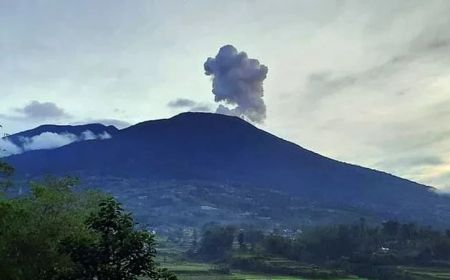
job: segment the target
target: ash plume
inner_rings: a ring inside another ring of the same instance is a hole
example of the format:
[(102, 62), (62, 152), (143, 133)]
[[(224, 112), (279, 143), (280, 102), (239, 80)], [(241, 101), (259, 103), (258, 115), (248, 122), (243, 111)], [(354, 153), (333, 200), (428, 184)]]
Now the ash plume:
[(263, 99), (264, 92), (263, 87), (263, 82), (267, 76), (268, 68), (257, 60), (249, 58), (245, 52), (238, 52), (234, 46), (230, 45), (222, 46), (215, 58), (209, 57), (204, 64), (205, 75), (212, 76), (212, 92), (215, 97), (215, 101), (220, 103), (216, 111), (218, 113), (242, 117), (251, 121), (259, 123), (263, 122), (266, 117), (266, 106)]

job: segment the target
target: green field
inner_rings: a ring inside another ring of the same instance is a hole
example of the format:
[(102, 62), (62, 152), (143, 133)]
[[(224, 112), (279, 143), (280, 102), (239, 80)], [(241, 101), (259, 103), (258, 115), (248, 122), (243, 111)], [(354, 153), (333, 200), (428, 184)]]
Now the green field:
[(450, 279), (450, 268), (438, 268), (418, 267), (399, 267), (403, 270), (417, 279), (432, 280), (446, 280)]
[[(180, 280), (311, 280), (311, 278), (307, 278), (281, 275), (274, 275), (251, 273), (233, 270), (228, 274), (222, 274), (215, 271), (216, 266), (204, 263), (184, 262), (171, 262), (163, 264), (163, 266), (176, 273)], [(415, 279), (420, 280), (446, 280), (450, 279), (450, 268), (438, 268), (416, 267), (397, 267), (407, 273)], [(364, 278), (352, 277), (345, 278), (335, 278), (330, 280), (361, 280)], [(316, 277), (315, 280), (319, 280)]]
[[(221, 266), (205, 263), (196, 262), (182, 257), (186, 249), (164, 241), (160, 239), (158, 251), (158, 261), (162, 266), (174, 272), (180, 280), (313, 280), (311, 279), (320, 280), (319, 278), (313, 278), (285, 275), (276, 275), (245, 271), (234, 270), (220, 271)], [(424, 267), (402, 266), (394, 266), (400, 271), (409, 276), (415, 280), (446, 280), (450, 279), (450, 264), (439, 267)], [(327, 272), (332, 271), (324, 268), (309, 265), (277, 257), (272, 257), (266, 260), (266, 262), (275, 266), (294, 269), (298, 269), (307, 273), (312, 271), (321, 272)], [(329, 280), (361, 280), (365, 278), (352, 277), (347, 277), (325, 278)], [(246, 254), (239, 253), (234, 256), (246, 257)], [(250, 258), (252, 255), (248, 255)]]
[[(238, 280), (302, 280), (307, 278), (302, 278), (286, 276), (276, 276), (266, 275), (246, 274), (234, 273), (231, 275), (213, 275), (191, 276), (180, 276), (179, 279), (182, 280)], [(341, 280), (354, 279), (362, 279), (360, 278), (344, 278)]]
[[(211, 265), (202, 263), (193, 263), (182, 262), (178, 263), (174, 263), (163, 265), (172, 271), (176, 273), (180, 280), (301, 280), (309, 278), (304, 278), (289, 276), (278, 275), (256, 274), (246, 273), (238, 271), (233, 271), (229, 274), (221, 274), (214, 271), (215, 267)], [(337, 278), (334, 280), (339, 280), (362, 279), (362, 278), (351, 277), (347, 278)]]
[[(185, 249), (160, 239), (158, 241), (159, 246), (158, 251), (158, 262), (164, 267), (175, 273), (178, 277), (179, 280), (308, 280), (311, 278), (306, 278), (283, 275), (273, 275), (249, 272), (245, 271), (231, 270), (229, 274), (221, 273), (217, 271), (218, 267), (212, 264), (195, 262), (181, 258), (180, 258), (186, 249)], [(270, 262), (277, 265), (284, 266), (291, 266), (308, 268), (308, 267), (295, 262), (279, 258), (272, 258)], [(352, 277), (346, 278), (338, 278), (332, 279), (328, 278), (327, 280), (351, 280), (362, 279), (364, 278)], [(321, 280), (316, 278), (315, 278), (315, 280)]]

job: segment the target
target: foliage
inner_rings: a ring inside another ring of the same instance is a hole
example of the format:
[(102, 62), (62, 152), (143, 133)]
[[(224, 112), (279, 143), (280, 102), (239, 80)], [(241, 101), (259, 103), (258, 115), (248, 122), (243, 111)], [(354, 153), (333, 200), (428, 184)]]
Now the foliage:
[(0, 191), (3, 190), (7, 189), (11, 184), (10, 178), (13, 174), (14, 172), (14, 168), (10, 165), (5, 162), (1, 161), (0, 162)]
[(77, 264), (76, 279), (91, 279), (95, 278), (102, 279), (137, 279), (138, 276), (147, 276), (154, 280), (157, 276), (156, 266), (154, 262), (154, 258), (156, 254), (155, 247), (155, 242), (152, 235), (144, 231), (138, 231), (134, 229), (133, 221), (130, 215), (124, 212), (119, 203), (112, 198), (108, 197), (100, 202), (100, 207), (99, 211), (91, 214), (86, 222), (89, 229), (95, 234), (95, 238), (80, 241), (78, 236), (74, 236), (71, 240), (65, 240), (64, 251), (68, 252), (72, 260)]
[(156, 254), (154, 236), (145, 231), (136, 229), (132, 217), (122, 209), (119, 203), (112, 198), (98, 193), (86, 192), (74, 192), (73, 187), (77, 182), (72, 178), (48, 178), (42, 182), (31, 184), (31, 195), (12, 199), (1, 199), (0, 204), (0, 274), (2, 279), (11, 280), (34, 279), (38, 280), (69, 279), (138, 279), (138, 276), (146, 276), (152, 279), (173, 280), (177, 278), (168, 271), (159, 269), (154, 260)]
[(63, 275), (70, 272), (71, 266), (71, 261), (68, 255), (59, 253), (59, 243), (70, 235), (89, 236), (88, 230), (83, 224), (83, 220), (94, 207), (93, 201), (84, 194), (76, 195), (69, 190), (75, 181), (71, 179), (48, 179), (41, 183), (32, 183), (30, 196), (8, 200), (4, 199), (0, 203), (0, 274), (5, 279), (54, 279), (56, 275)]
[[(225, 260), (235, 268), (249, 271), (271, 273), (280, 273), (292, 275), (301, 275), (305, 277), (332, 277), (334, 274), (328, 274), (308, 269), (299, 269), (298, 265), (300, 263), (329, 268), (337, 272), (343, 269), (349, 273), (373, 279), (413, 279), (410, 274), (401, 270), (397, 266), (430, 266), (439, 265), (450, 266), (450, 236), (449, 231), (443, 232), (427, 227), (421, 227), (411, 223), (401, 223), (397, 221), (387, 221), (378, 226), (368, 226), (363, 219), (357, 223), (345, 225), (335, 225), (312, 228), (296, 235), (283, 236), (278, 234), (266, 234), (253, 230), (242, 230), (232, 236), (226, 236), (227, 241), (234, 238), (240, 243), (239, 250), (232, 251), (232, 247), (222, 245), (225, 239), (223, 235), (225, 227), (220, 227), (206, 231), (202, 239), (201, 246), (204, 250), (199, 250), (198, 254), (204, 254), (202, 259), (207, 259), (213, 255), (227, 255), (232, 257)], [(274, 264), (269, 260), (278, 258), (288, 261), (296, 262), (298, 264), (285, 267), (278, 263)]]
[[(10, 178), (13, 174), (14, 172), (14, 168), (10, 165), (0, 160), (0, 191), (4, 190), (11, 185)], [(0, 136), (1, 138), (8, 136), (5, 133), (5, 136)], [(2, 128), (2, 125), (0, 125), (0, 128)], [(0, 151), (1, 152), (2, 152), (1, 148)]]
[(231, 251), (232, 248), (236, 230), (234, 227), (228, 226), (225, 227), (219, 226), (208, 228), (203, 234), (203, 237), (201, 241), (199, 250), (198, 251), (198, 255), (202, 256), (208, 259), (218, 260), (226, 258), (227, 254)]

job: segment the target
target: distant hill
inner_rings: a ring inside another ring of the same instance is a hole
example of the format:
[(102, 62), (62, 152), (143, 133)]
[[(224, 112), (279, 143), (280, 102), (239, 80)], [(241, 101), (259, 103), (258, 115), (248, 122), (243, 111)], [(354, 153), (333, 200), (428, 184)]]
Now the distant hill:
[(59, 134), (73, 134), (79, 136), (84, 132), (89, 131), (97, 135), (106, 132), (110, 135), (115, 135), (119, 131), (116, 127), (112, 126), (106, 126), (102, 124), (88, 124), (84, 125), (42, 125), (33, 129), (28, 130), (10, 135), (8, 137), (9, 140), (15, 144), (21, 146), (22, 144), (21, 138), (30, 138), (41, 134), (47, 132)]
[(382, 172), (333, 160), (310, 151), (259, 129), (239, 118), (209, 113), (183, 113), (172, 118), (145, 122), (117, 131), (110, 131), (114, 135), (110, 140), (77, 142), (57, 149), (32, 151), (5, 159), (16, 167), (19, 175), (31, 177), (49, 173), (54, 174), (77, 174), (83, 177), (110, 177), (156, 181), (195, 181), (210, 182), (214, 185), (226, 185), (243, 188), (248, 187), (280, 192), (290, 196), (336, 209), (352, 209), (385, 217), (414, 220), (425, 223), (444, 225), (450, 225), (450, 199), (439, 195), (432, 188)]

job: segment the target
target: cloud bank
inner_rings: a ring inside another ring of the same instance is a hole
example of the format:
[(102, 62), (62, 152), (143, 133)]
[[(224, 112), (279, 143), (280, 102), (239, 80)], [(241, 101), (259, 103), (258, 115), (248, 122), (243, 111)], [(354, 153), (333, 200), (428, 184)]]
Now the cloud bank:
[[(263, 122), (266, 117), (266, 106), (263, 99), (264, 92), (263, 87), (263, 82), (267, 76), (268, 68), (257, 60), (249, 58), (245, 52), (238, 52), (234, 46), (230, 45), (226, 45), (221, 47), (217, 55), (213, 58), (209, 57), (204, 64), (205, 75), (212, 76), (212, 93), (214, 94), (216, 102), (224, 102), (224, 104), (220, 104), (216, 112), (218, 113), (243, 117), (255, 122), (259, 123)], [(235, 106), (231, 108), (228, 105)]]
[(62, 133), (60, 134), (52, 132), (44, 132), (38, 135), (30, 137), (19, 137), (20, 145), (16, 145), (6, 137), (0, 139), (0, 157), (3, 157), (22, 153), (33, 150), (52, 149), (60, 147), (76, 142), (92, 140), (103, 140), (113, 138), (109, 133), (105, 131), (102, 133), (96, 134), (89, 130), (87, 130), (78, 135), (70, 133)]
[(23, 153), (21, 147), (18, 146), (11, 142), (9, 139), (5, 138), (0, 138), (0, 157), (8, 156), (11, 155)]

